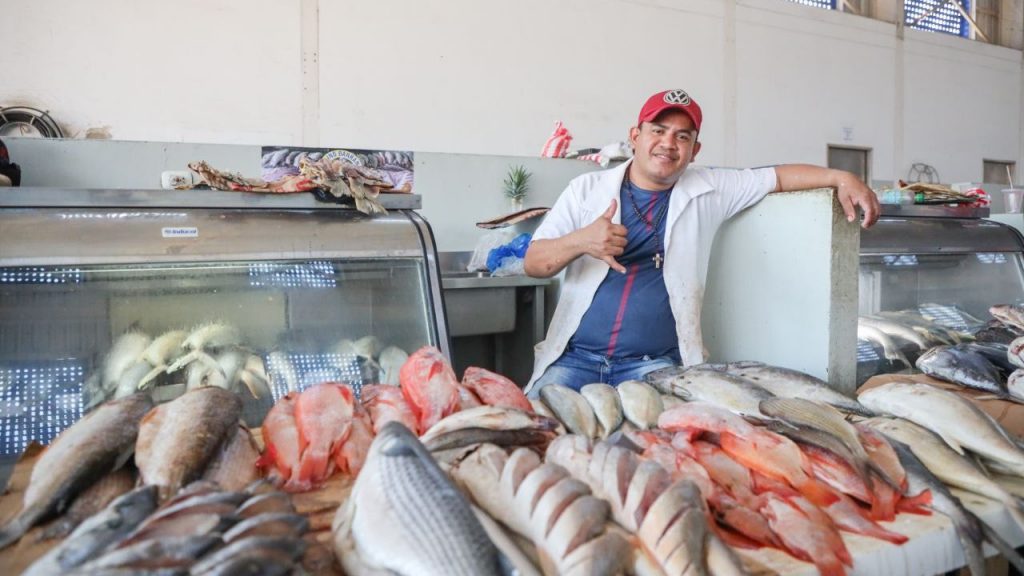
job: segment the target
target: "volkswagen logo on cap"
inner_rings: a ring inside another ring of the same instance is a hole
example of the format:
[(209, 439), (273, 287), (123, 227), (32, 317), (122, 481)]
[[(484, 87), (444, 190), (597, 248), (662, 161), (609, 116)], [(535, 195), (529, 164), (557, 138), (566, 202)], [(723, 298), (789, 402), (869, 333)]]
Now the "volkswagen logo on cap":
[(687, 106), (692, 102), (688, 94), (682, 90), (671, 90), (664, 95), (663, 99), (665, 103)]

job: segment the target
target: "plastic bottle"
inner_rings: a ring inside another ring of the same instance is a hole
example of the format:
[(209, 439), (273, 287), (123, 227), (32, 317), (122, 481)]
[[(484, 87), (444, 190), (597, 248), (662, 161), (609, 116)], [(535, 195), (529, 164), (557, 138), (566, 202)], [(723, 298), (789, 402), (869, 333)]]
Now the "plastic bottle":
[(909, 190), (892, 188), (882, 190), (879, 194), (879, 201), (882, 204), (897, 205), (909, 205), (915, 203), (915, 196), (913, 192)]

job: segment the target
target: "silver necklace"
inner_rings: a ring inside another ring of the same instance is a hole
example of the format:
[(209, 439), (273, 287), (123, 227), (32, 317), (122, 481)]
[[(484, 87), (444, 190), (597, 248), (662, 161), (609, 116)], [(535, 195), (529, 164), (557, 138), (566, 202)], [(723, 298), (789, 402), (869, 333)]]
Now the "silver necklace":
[(658, 213), (651, 221), (641, 211), (632, 193), (631, 186), (627, 186), (627, 194), (635, 214), (642, 222), (652, 227), (657, 244), (656, 254), (652, 257), (656, 269), (660, 269), (663, 262), (661, 235), (659, 233), (658, 229), (666, 215), (669, 202), (665, 200)]

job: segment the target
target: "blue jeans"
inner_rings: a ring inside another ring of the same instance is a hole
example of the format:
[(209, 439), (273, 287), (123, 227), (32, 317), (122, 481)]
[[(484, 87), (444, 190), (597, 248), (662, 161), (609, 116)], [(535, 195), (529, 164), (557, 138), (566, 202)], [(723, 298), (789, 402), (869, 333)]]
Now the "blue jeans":
[(559, 358), (547, 368), (543, 375), (536, 381), (528, 396), (532, 398), (539, 398), (540, 388), (552, 384), (560, 384), (578, 391), (585, 385), (593, 383), (605, 383), (615, 386), (626, 380), (643, 380), (644, 375), (654, 370), (674, 366), (681, 364), (681, 359), (673, 355), (655, 357), (645, 356), (614, 358), (575, 348), (567, 348)]

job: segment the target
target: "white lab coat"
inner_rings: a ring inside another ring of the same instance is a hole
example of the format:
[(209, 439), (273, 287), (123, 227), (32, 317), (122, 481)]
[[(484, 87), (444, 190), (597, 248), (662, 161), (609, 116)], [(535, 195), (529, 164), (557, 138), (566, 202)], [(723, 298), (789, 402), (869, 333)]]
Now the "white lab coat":
[[(776, 187), (775, 168), (736, 170), (689, 166), (673, 187), (666, 224), (664, 275), (672, 311), (675, 319), (679, 350), (684, 364), (689, 365), (704, 362), (705, 356), (700, 325), (703, 294), (712, 244), (718, 228), (724, 221), (759, 201)], [(567, 266), (558, 302), (546, 338), (535, 346), (535, 366), (527, 390), (562, 353), (575, 333), (599, 286), (611, 268), (603, 261), (584, 254)], [(612, 169), (585, 174), (572, 180), (534, 234), (533, 240), (558, 238), (592, 223), (606, 211), (612, 199), (619, 200), (621, 185), (630, 161)], [(612, 222), (621, 223), (621, 201)]]

